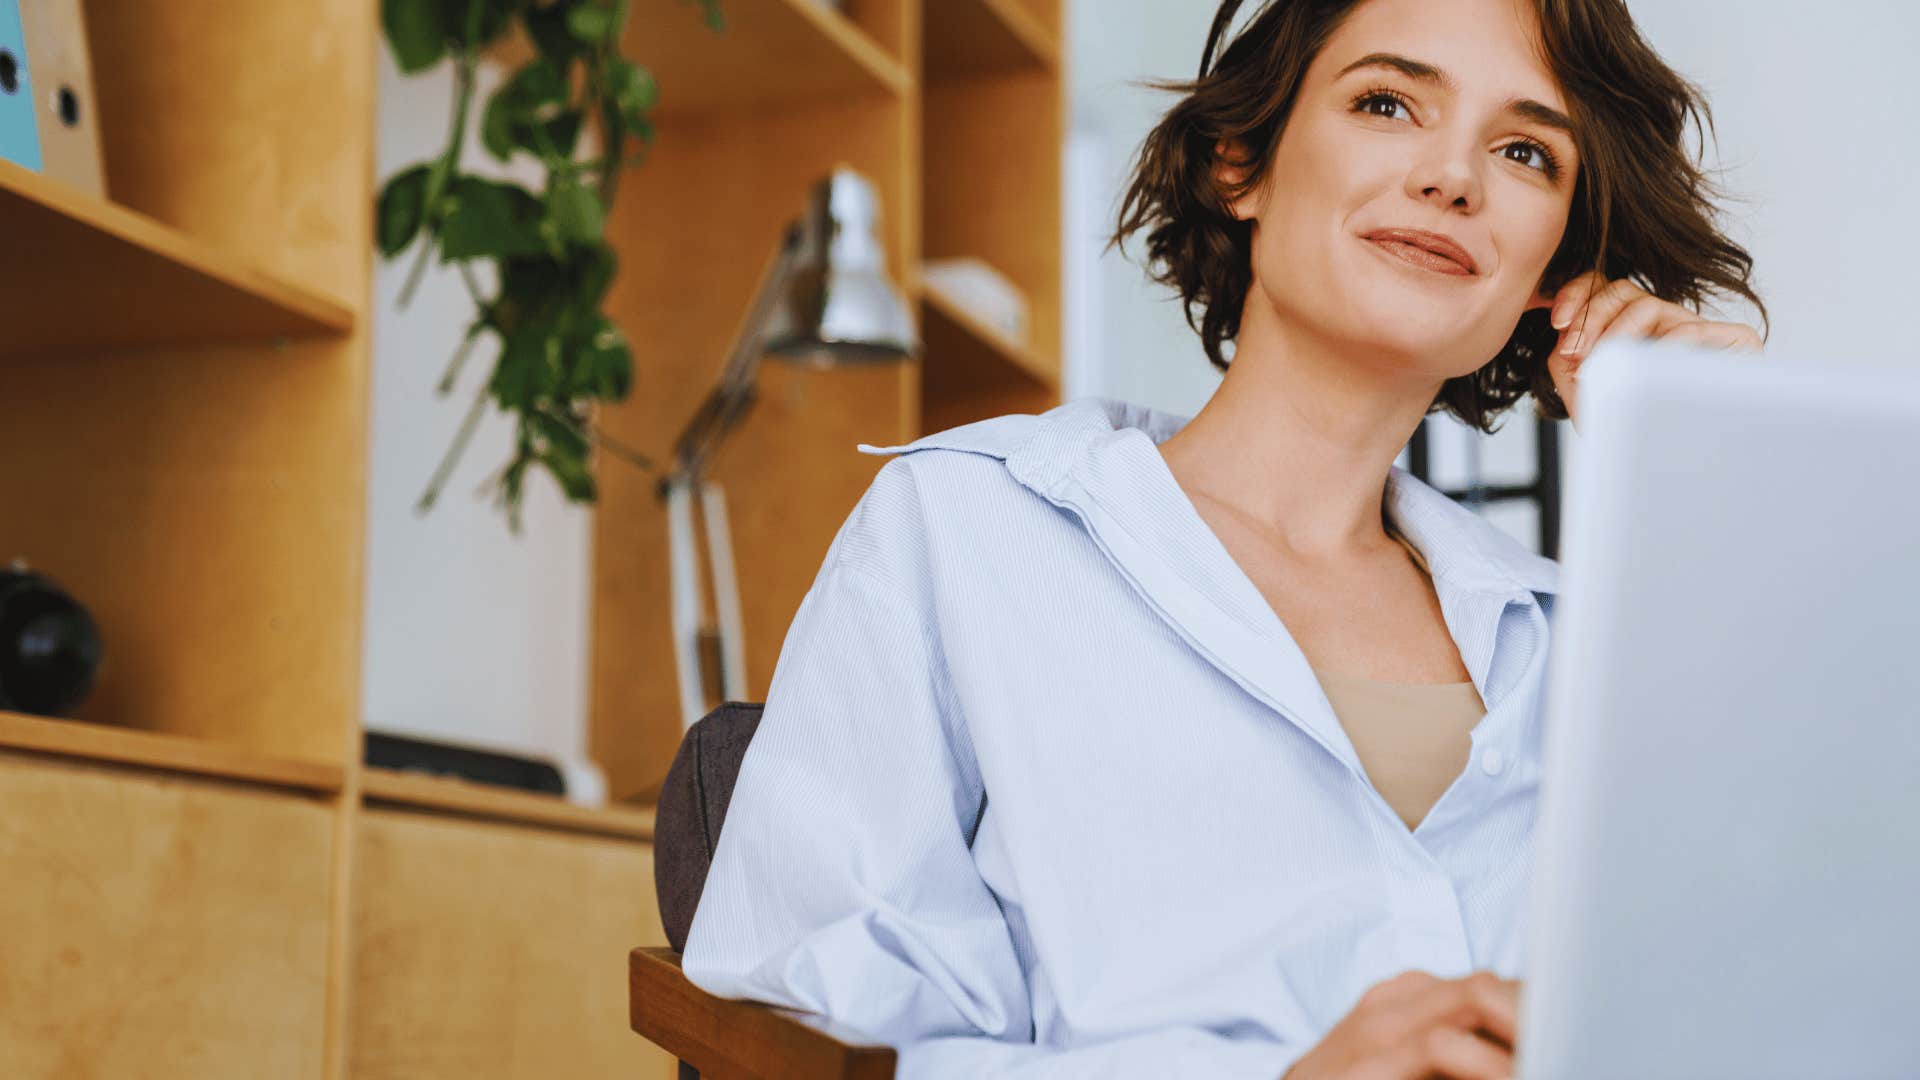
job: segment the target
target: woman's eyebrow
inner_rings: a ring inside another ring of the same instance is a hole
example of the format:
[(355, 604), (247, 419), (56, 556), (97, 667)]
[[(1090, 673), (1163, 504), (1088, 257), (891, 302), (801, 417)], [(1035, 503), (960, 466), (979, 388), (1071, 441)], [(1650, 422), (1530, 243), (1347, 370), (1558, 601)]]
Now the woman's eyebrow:
[[(1385, 53), (1371, 53), (1349, 64), (1335, 75), (1335, 80), (1361, 68), (1379, 67), (1397, 71), (1414, 80), (1438, 86), (1450, 92), (1458, 91), (1458, 84), (1450, 75), (1435, 66), (1397, 54)], [(1529, 121), (1561, 130), (1570, 136), (1575, 132), (1571, 119), (1559, 110), (1533, 99), (1515, 98), (1507, 102), (1503, 111)]]

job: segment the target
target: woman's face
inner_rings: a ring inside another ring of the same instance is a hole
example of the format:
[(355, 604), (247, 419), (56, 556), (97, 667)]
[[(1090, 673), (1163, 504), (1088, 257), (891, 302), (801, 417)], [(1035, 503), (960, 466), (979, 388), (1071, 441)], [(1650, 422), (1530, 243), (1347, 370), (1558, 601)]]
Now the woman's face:
[[(1569, 109), (1539, 53), (1536, 15), (1524, 0), (1366, 0), (1353, 10), (1309, 67), (1264, 185), (1234, 207), (1240, 217), (1253, 217), (1254, 284), (1243, 320), (1267, 317), (1252, 310), (1262, 303), (1289, 329), (1434, 380), (1474, 371), (1499, 353), (1538, 291), (1543, 273), (1565, 230), (1578, 166), (1573, 136), (1561, 124)], [(1411, 230), (1451, 239), (1466, 262), (1428, 254), (1427, 239), (1390, 230)]]

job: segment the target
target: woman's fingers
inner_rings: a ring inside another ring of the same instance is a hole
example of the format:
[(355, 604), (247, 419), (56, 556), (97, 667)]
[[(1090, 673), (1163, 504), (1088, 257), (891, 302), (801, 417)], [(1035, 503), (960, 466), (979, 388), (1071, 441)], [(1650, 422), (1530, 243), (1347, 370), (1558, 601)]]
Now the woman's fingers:
[(1591, 271), (1577, 276), (1566, 283), (1555, 293), (1549, 321), (1556, 329), (1564, 331), (1570, 326), (1595, 289), (1605, 284), (1603, 276), (1598, 271)]
[(1520, 985), (1517, 981), (1502, 979), (1489, 972), (1483, 971), (1439, 985), (1427, 998), (1417, 1023), (1422, 1026), (1438, 1022), (1465, 1030), (1483, 1028), (1493, 1037), (1510, 1045), (1517, 1039), (1517, 1020)]
[(1765, 347), (1760, 336), (1752, 327), (1737, 323), (1698, 320), (1673, 327), (1660, 335), (1662, 340), (1672, 340), (1727, 350), (1760, 352)]
[(1625, 278), (1614, 280), (1594, 291), (1584, 307), (1578, 311), (1569, 326), (1562, 332), (1557, 352), (1571, 356), (1585, 356), (1616, 319), (1630, 306), (1653, 297)]
[(1429, 1028), (1421, 1041), (1422, 1066), (1426, 1072), (1451, 1080), (1505, 1080), (1512, 1075), (1514, 1067), (1512, 1052), (1466, 1030), (1445, 1026)]
[(1582, 360), (1601, 344), (1608, 341), (1664, 337), (1668, 332), (1686, 324), (1701, 322), (1699, 316), (1677, 305), (1640, 291), (1637, 297), (1614, 309), (1603, 330), (1591, 337), (1583, 335), (1571, 357), (1577, 362)]

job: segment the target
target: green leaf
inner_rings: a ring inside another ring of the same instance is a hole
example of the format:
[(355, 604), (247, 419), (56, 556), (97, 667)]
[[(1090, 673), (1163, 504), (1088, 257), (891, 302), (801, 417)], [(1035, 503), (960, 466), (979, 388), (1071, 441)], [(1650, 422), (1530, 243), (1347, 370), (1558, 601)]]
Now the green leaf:
[(550, 445), (548, 450), (539, 456), (540, 461), (556, 479), (565, 495), (574, 502), (587, 503), (596, 501), (597, 489), (593, 476), (583, 453), (575, 454)]
[(591, 46), (602, 46), (610, 37), (614, 28), (614, 16), (610, 9), (596, 5), (584, 4), (570, 10), (567, 15), (567, 26), (572, 35), (579, 40)]
[(458, 178), (448, 197), (439, 235), (443, 261), (476, 258), (497, 258), (538, 253), (546, 249), (540, 226), (543, 218), (541, 201), (517, 185), (499, 183), (464, 174)]
[[(491, 95), (482, 116), (481, 137), (484, 146), (497, 160), (506, 161), (515, 149), (524, 149), (541, 156), (541, 144), (532, 132), (536, 123), (547, 123), (549, 137), (555, 129), (552, 121), (562, 121), (573, 115), (576, 135), (579, 114), (562, 111), (569, 95), (565, 74), (561, 67), (543, 58), (527, 64)], [(563, 157), (571, 151), (561, 150)]]
[(430, 167), (421, 163), (391, 178), (378, 197), (376, 216), (376, 236), (377, 246), (383, 258), (391, 258), (409, 246), (419, 231), (424, 219), (426, 183)]
[(631, 349), (616, 325), (603, 317), (599, 321), (596, 331), (581, 354), (581, 366), (586, 374), (585, 387), (595, 397), (609, 401), (624, 400), (630, 391), (633, 371)]
[(617, 271), (617, 256), (611, 247), (603, 243), (597, 246), (582, 249), (574, 263), (574, 291), (577, 302), (596, 314)]
[(443, 0), (447, 7), (446, 27), (449, 38), (464, 48), (480, 49), (491, 43), (505, 31), (511, 18), (527, 0)]
[(578, 427), (552, 412), (543, 410), (531, 413), (528, 418), (545, 439), (549, 446), (583, 458), (588, 452), (589, 442)]
[(382, 26), (398, 66), (403, 73), (413, 74), (432, 66), (445, 56), (448, 34), (442, 17), (445, 13), (442, 0), (382, 0)]
[(586, 186), (571, 178), (562, 177), (555, 182), (547, 195), (554, 225), (562, 239), (573, 244), (600, 244), (604, 232), (605, 212), (597, 194)]
[(497, 160), (504, 162), (509, 159), (517, 144), (515, 111), (500, 91), (496, 91), (489, 99), (483, 111), (480, 132), (481, 144)]
[(522, 13), (522, 24), (541, 55), (550, 61), (564, 63), (584, 51), (581, 43), (568, 29), (567, 16), (570, 9), (558, 3), (545, 6), (535, 6)]
[(572, 159), (578, 142), (578, 138), (582, 125), (582, 114), (576, 111), (567, 111), (546, 122), (543, 127), (547, 143), (564, 159)]
[(503, 410), (525, 412), (534, 406), (549, 339), (547, 326), (530, 322), (519, 326), (505, 338), (494, 372), (489, 381), (488, 390)]
[(607, 90), (623, 117), (631, 121), (640, 119), (645, 111), (652, 108), (658, 101), (658, 85), (650, 71), (628, 60), (618, 60), (609, 67), (607, 74)]

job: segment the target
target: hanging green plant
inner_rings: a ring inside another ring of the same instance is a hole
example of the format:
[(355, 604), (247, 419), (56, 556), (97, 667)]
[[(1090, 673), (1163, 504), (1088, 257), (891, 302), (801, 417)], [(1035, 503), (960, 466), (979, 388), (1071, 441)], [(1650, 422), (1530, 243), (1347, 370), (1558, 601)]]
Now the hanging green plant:
[[(434, 504), (490, 401), (516, 418), (514, 454), (489, 483), (517, 533), (526, 472), (535, 464), (548, 470), (570, 501), (591, 503), (597, 493), (590, 451), (596, 445), (651, 470), (653, 464), (608, 439), (593, 421), (593, 404), (625, 400), (633, 382), (632, 349), (602, 307), (618, 263), (603, 234), (623, 166), (639, 162), (656, 134), (648, 116), (659, 94), (651, 73), (620, 53), (630, 0), (382, 0), (384, 37), (403, 73), (416, 74), (450, 59), (456, 75), (451, 137), (443, 153), (390, 177), (378, 196), (375, 219), (377, 249), (391, 260), (419, 241), (419, 249), (398, 301), (405, 306), (434, 254), (458, 267), (477, 310), (436, 389), (448, 394), (472, 350), (490, 334), (499, 340), (499, 357), (417, 505), (422, 513)], [(481, 112), (479, 134), (487, 153), (503, 163), (522, 153), (537, 157), (547, 175), (541, 191), (460, 171), (460, 155), (475, 97), (475, 72), (481, 53), (518, 23), (535, 54), (497, 88)], [(723, 29), (719, 0), (685, 0), (700, 7), (710, 28)], [(581, 135), (597, 126), (597, 156), (580, 161)], [(491, 295), (471, 265), (477, 261), (493, 263)]]

